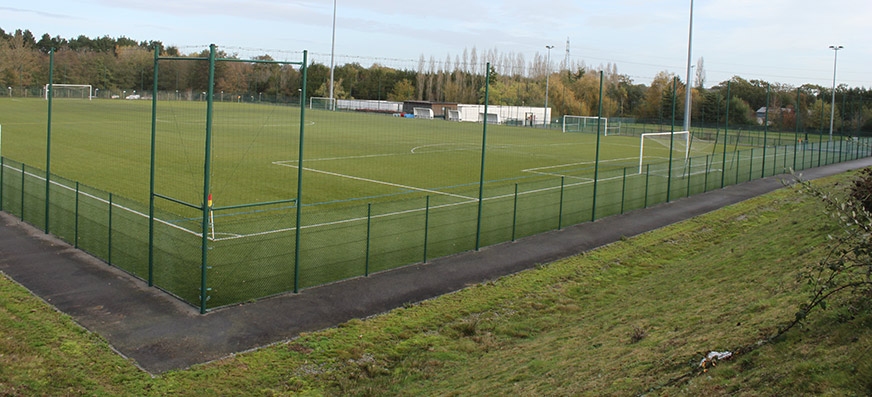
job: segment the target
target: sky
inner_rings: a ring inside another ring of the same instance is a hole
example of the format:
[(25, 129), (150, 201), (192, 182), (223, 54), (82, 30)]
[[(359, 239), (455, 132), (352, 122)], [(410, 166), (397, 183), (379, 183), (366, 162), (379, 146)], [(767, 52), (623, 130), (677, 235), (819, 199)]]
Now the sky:
[[(545, 45), (554, 45), (550, 58), (555, 66), (566, 57), (566, 42), (569, 38), (571, 61), (595, 67), (615, 62), (619, 73), (630, 75), (636, 83), (649, 84), (658, 71), (677, 73), (683, 80), (686, 72), (690, 0), (549, 0), (529, 1), (507, 0), (443, 0), (424, 3), (386, 0), (337, 0), (335, 53), (338, 63), (356, 61), (367, 67), (376, 62), (389, 66), (415, 69), (420, 55), (441, 60), (475, 47), (480, 51), (490, 49), (524, 54), (527, 60), (546, 53)], [(138, 41), (158, 40), (187, 52), (198, 52), (213, 42), (229, 53), (244, 55), (273, 54), (276, 59), (299, 57), (298, 51), (308, 50), (315, 61), (330, 64), (333, 0), (33, 0), (28, 2), (1, 0), (0, 5), (0, 27), (8, 32), (28, 28), (38, 38), (44, 33), (69, 38), (83, 34), (90, 37), (125, 36)], [(795, 85), (806, 83), (832, 86), (834, 54), (829, 45), (845, 46), (838, 54), (837, 83), (872, 88), (872, 0), (696, 0), (693, 11), (692, 63), (704, 57), (705, 85), (710, 86), (734, 76)]]

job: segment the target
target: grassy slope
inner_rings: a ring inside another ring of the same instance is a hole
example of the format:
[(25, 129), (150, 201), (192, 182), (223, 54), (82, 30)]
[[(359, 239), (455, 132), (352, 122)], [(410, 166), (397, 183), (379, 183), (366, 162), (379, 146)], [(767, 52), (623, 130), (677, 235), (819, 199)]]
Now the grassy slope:
[[(337, 328), (304, 335), (297, 340), (152, 379), (113, 353), (100, 338), (86, 332), (5, 278), (0, 278), (0, 393), (69, 394), (93, 392), (113, 394), (170, 393), (281, 393), (426, 394), (632, 394), (660, 384), (694, 366), (703, 351), (731, 349), (772, 333), (778, 324), (790, 319), (803, 296), (795, 276), (797, 269), (823, 255), (826, 233), (832, 231), (818, 204), (788, 191), (781, 191), (572, 258), (363, 321), (354, 320)], [(872, 392), (872, 351), (872, 315), (832, 310), (814, 315), (808, 327), (790, 332), (784, 339), (723, 364), (670, 393), (707, 393), (790, 394), (809, 393), (864, 394)]]

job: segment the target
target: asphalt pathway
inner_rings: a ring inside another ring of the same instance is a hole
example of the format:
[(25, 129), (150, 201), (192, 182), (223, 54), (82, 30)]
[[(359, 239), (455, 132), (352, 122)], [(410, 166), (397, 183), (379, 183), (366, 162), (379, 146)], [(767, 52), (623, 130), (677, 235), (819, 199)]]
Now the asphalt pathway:
[[(146, 371), (155, 374), (217, 359), (228, 355), (292, 338), (300, 334), (335, 326), (349, 320), (385, 312), (408, 303), (418, 302), (545, 263), (577, 254), (632, 236), (659, 228), (782, 188), (782, 180), (791, 177), (782, 175), (740, 184), (660, 205), (484, 248), (477, 252), (467, 252), (372, 275), (278, 296), (252, 303), (224, 308), (201, 316), (194, 308), (97, 259), (5, 213), (0, 212), (0, 270), (61, 311), (70, 315), (82, 326), (103, 336), (115, 349), (133, 360)], [(803, 171), (803, 179), (814, 179), (872, 165), (872, 157)]]

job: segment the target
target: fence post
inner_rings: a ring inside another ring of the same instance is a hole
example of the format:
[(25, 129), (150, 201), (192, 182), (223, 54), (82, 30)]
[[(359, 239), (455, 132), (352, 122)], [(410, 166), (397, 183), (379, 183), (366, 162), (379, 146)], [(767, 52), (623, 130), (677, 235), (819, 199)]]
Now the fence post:
[(77, 180), (76, 185), (75, 196), (75, 203), (74, 226), (74, 247), (78, 249), (78, 233), (79, 229), (78, 225), (79, 221), (79, 204), (80, 190), (79, 183)]
[(109, 192), (109, 198), (108, 202), (109, 206), (108, 211), (108, 256), (107, 261), (111, 266), (112, 262), (112, 220), (113, 194)]
[(704, 187), (704, 192), (707, 192), (708, 188), (708, 180), (710, 169), (710, 155), (707, 155), (706, 158), (705, 170)]
[(558, 230), (561, 230), (562, 226), (562, 215), (563, 209), (564, 187), (564, 181), (565, 177), (561, 176), (560, 200), (559, 203), (558, 225)]
[(481, 159), (479, 189), (477, 222), (475, 245), (475, 250), (478, 251), (480, 247), (481, 221), (482, 215), (483, 193), (483, 186), (486, 146), (486, 138), (488, 119), (489, 86), (490, 72), (490, 61), (486, 65), (485, 99), (484, 102), (484, 113), (482, 139)]
[(369, 275), (370, 240), (371, 220), (371, 203), (368, 203), (367, 208), (367, 218), (366, 237), (365, 260), (365, 277)]
[(4, 188), (3, 190), (4, 180), (5, 160), (1, 155), (0, 157), (0, 211), (4, 210), (3, 209), (3, 194)]
[(623, 169), (622, 188), (621, 203), (620, 214), (623, 214), (625, 209), (625, 201), (626, 179), (627, 169), (625, 166)]
[(512, 229), (512, 241), (515, 241), (516, 237), (516, 225), (517, 213), (518, 191), (518, 183), (515, 183), (514, 192), (513, 214)]
[(301, 224), (302, 192), (303, 151), (304, 137), (305, 113), (305, 100), (307, 93), (307, 51), (303, 50), (303, 61), (301, 66), (302, 72), (302, 79), (300, 111), (301, 118), (298, 151), (297, 195), (296, 206), (295, 235), (294, 272), (294, 293), (299, 293), (299, 287), (300, 243)]
[(799, 123), (799, 110), (800, 92), (800, 88), (797, 88), (796, 104), (794, 109), (795, 117), (795, 130), (793, 143), (794, 147), (793, 166), (793, 170), (796, 171), (797, 153), (797, 146), (799, 145), (798, 141)]
[[(766, 152), (766, 147), (768, 143), (768, 118), (770, 102), (770, 86), (767, 82), (766, 110), (766, 113), (764, 117), (764, 133), (763, 152), (763, 156), (761, 170), (761, 178), (765, 178)], [(751, 161), (753, 164), (753, 155)]]
[(428, 233), (429, 220), (430, 202), (430, 196), (427, 194), (425, 202), (425, 219), (424, 232), (423, 255), (423, 263), (427, 262)]
[(52, 110), (53, 84), (53, 62), (54, 48), (50, 48), (50, 54), (49, 77), (49, 84), (47, 90), (47, 100), (48, 104), (47, 125), (46, 145), (45, 196), (44, 233), (49, 234), (49, 221), (50, 189), (50, 174), (51, 170), (50, 165), (51, 142)]
[[(203, 196), (201, 204), (202, 208), (201, 264), (200, 303), (199, 309), (201, 314), (205, 314), (206, 310), (207, 290), (207, 269), (208, 231), (209, 207), (207, 204), (210, 200), (211, 152), (213, 99), (216, 55), (216, 45), (210, 44), (208, 83), (208, 89), (206, 123), (205, 150), (203, 189)], [(302, 170), (302, 163), (298, 166)]]
[(691, 180), (692, 174), (692, 158), (688, 158), (688, 163), (687, 184), (687, 188), (686, 197), (689, 197), (690, 195)]
[[(597, 192), (598, 176), (599, 160), (600, 138), (601, 133), (600, 129), (602, 113), (602, 100), (603, 78), (603, 71), (600, 71), (599, 103), (598, 107), (597, 130), (595, 166), (595, 172), (593, 186), (591, 221), (596, 220), (596, 206)], [(561, 209), (562, 207), (562, 197), (561, 199)], [(562, 189), (561, 191), (561, 198), (562, 196)]]
[(644, 208), (647, 208), (648, 204), (649, 183), (650, 171), (650, 163), (646, 165), (645, 191), (644, 204)]
[(671, 192), (671, 181), (673, 161), (674, 140), (676, 97), (675, 93), (676, 93), (677, 76), (673, 76), (672, 99), (672, 115), (671, 119), (670, 142), (670, 148), (668, 169), (667, 178), (667, 184), (666, 203), (670, 202)]
[(26, 171), (24, 162), (21, 165), (21, 189), (20, 212), (20, 218), (23, 222), (25, 218), (24, 215), (24, 210), (25, 204), (24, 206), (25, 196), (25, 175)]
[(726, 160), (726, 148), (728, 141), (728, 132), (729, 112), (729, 108), (731, 96), (730, 90), (731, 88), (731, 81), (728, 81), (728, 87), (727, 100), (725, 114), (725, 121), (724, 142), (722, 163), (722, 167), (721, 188), (725, 186)]
[(158, 77), (159, 73), (158, 68), (160, 47), (156, 46), (154, 54), (153, 75), (154, 84), (153, 89), (152, 108), (150, 162), (150, 184), (149, 207), (148, 265), (148, 272), (147, 281), (149, 287), (153, 286), (154, 240), (154, 220), (155, 168), (156, 123), (156, 117), (158, 94)]
[[(739, 184), (740, 168), (740, 157), (741, 151), (736, 151), (736, 176), (734, 184)], [(753, 147), (750, 152), (749, 167), (749, 177), (748, 181), (752, 180), (753, 174)]]

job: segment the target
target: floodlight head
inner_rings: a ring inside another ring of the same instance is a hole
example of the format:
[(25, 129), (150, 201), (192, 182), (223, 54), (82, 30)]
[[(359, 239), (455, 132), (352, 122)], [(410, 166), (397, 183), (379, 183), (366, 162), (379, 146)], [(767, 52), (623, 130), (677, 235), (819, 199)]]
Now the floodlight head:
[(545, 47), (550, 50), (551, 49), (552, 49), (556, 46), (552, 45), (546, 45)]
[(836, 46), (831, 45), (830, 47), (829, 45), (829, 48), (837, 51), (837, 50), (841, 49), (845, 48), (844, 47), (840, 45)]

